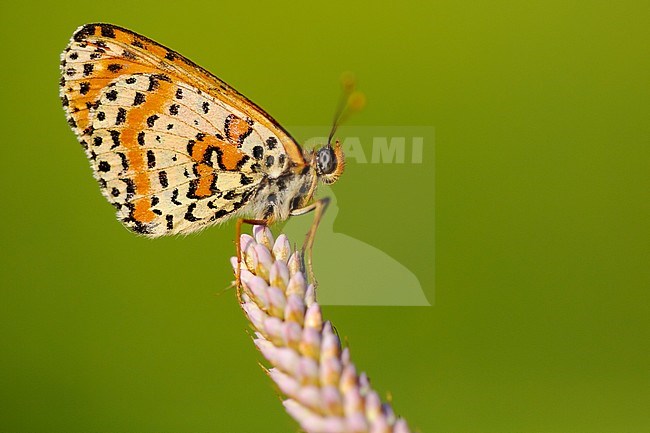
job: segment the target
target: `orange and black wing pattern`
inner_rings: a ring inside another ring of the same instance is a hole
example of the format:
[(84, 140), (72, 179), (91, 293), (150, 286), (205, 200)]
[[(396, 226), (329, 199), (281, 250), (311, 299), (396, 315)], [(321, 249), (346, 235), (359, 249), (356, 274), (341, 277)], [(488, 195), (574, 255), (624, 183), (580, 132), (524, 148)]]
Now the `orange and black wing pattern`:
[[(213, 75), (177, 53), (145, 37), (109, 24), (87, 24), (75, 32), (61, 59), (61, 99), (68, 116), (68, 121), (84, 148), (105, 196), (117, 209), (118, 218), (129, 228), (138, 233), (154, 237), (168, 234), (189, 233), (224, 220), (238, 213), (244, 213), (266, 177), (276, 177), (290, 169), (305, 166), (302, 150), (291, 136), (259, 107)], [(261, 161), (262, 150), (267, 160)]]

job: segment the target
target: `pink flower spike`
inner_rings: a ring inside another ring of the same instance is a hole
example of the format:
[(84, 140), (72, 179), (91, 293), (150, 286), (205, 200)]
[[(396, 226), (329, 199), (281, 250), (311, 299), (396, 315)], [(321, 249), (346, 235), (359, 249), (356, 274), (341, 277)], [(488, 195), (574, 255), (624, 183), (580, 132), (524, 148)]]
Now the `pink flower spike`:
[(323, 325), (321, 312), (318, 304), (314, 303), (308, 307), (305, 316), (305, 322), (304, 327), (310, 327), (316, 329), (320, 331)]
[(334, 386), (327, 385), (322, 387), (321, 396), (323, 402), (329, 413), (331, 413), (337, 416), (343, 416), (342, 399), (337, 388)]
[(247, 269), (251, 272), (256, 273), (256, 269), (258, 264), (258, 260), (257, 255), (255, 251), (255, 247), (257, 244), (253, 242), (250, 242), (246, 250), (241, 250), (243, 251), (242, 256), (242, 260), (243, 264), (245, 264)]
[(259, 225), (255, 225), (253, 228), (253, 233), (257, 243), (263, 245), (270, 250), (274, 243), (273, 235), (268, 227)]
[(338, 418), (323, 418), (294, 400), (290, 399), (283, 402), (286, 410), (292, 417), (298, 421), (302, 429), (309, 433), (347, 433), (343, 420)]
[(276, 287), (272, 286), (267, 289), (268, 298), (269, 302), (269, 307), (268, 311), (272, 316), (284, 319), (284, 312), (286, 305), (286, 299), (283, 291)]
[(281, 348), (274, 353), (275, 357), (275, 361), (274, 365), (281, 370), (290, 374), (295, 374), (298, 370), (300, 361), (300, 357), (293, 349), (287, 348)]
[(295, 399), (305, 406), (311, 409), (317, 410), (322, 406), (322, 402), (320, 396), (320, 390), (317, 386), (311, 385), (302, 385), (296, 394)]
[(380, 416), (375, 421), (371, 423), (371, 426), (370, 433), (390, 433), (391, 429), (388, 423), (385, 418)]
[(310, 284), (307, 288), (305, 295), (305, 302), (307, 306), (310, 306), (317, 301), (316, 300), (315, 288), (313, 284)]
[(322, 360), (326, 357), (333, 357), (338, 358), (340, 355), (340, 342), (338, 338), (334, 333), (331, 326), (331, 322), (326, 322), (323, 327), (322, 335), (321, 358)]
[(346, 417), (347, 421), (347, 428), (346, 432), (355, 433), (367, 433), (368, 429), (368, 425), (367, 421), (361, 412), (356, 412)]
[[(291, 253), (289, 240), (281, 234), (274, 243), (272, 234), (264, 227), (254, 227), (255, 238), (242, 236), (244, 249), (240, 293), (241, 307), (254, 329), (254, 342), (270, 366), (267, 373), (287, 399), (283, 403), (286, 410), (299, 424), (306, 433), (411, 433), (405, 421), (397, 419), (389, 403), (382, 403), (364, 373), (358, 374), (348, 349), (341, 348), (341, 343), (330, 322), (324, 322), (313, 284), (308, 284), (301, 270), (301, 260), (298, 252)], [(235, 259), (230, 261), (236, 271), (237, 263)]]
[(256, 243), (254, 238), (251, 236), (247, 234), (242, 234), (240, 237), (240, 245), (241, 251), (246, 252), (250, 245), (251, 245)]
[(273, 254), (276, 260), (277, 261), (281, 261), (286, 263), (291, 253), (290, 244), (285, 234), (280, 234), (276, 240), (273, 246)]
[(371, 388), (369, 379), (364, 371), (359, 376), (358, 384), (362, 393), (362, 394), (366, 394)]
[(302, 326), (304, 322), (305, 308), (302, 298), (297, 295), (292, 294), (288, 296), (287, 301), (287, 305), (285, 309), (285, 321), (288, 321), (296, 323)]
[(292, 397), (296, 395), (300, 388), (300, 384), (291, 376), (286, 374), (275, 368), (271, 368), (268, 372), (271, 378), (276, 384), (284, 394)]
[(291, 277), (292, 276), (297, 273), (301, 272), (301, 259), (299, 251), (295, 251), (289, 258), (288, 262), (287, 262), (290, 273)]
[(263, 329), (264, 318), (265, 316), (261, 309), (254, 303), (246, 303), (243, 307), (249, 320), (255, 329)]
[(310, 384), (318, 385), (319, 366), (314, 359), (302, 357), (300, 360), (299, 368), (296, 377), (303, 385)]
[(367, 420), (365, 416), (364, 409), (364, 403), (357, 389), (352, 388), (343, 394), (343, 406), (346, 417), (350, 417), (356, 414), (360, 414)]
[(358, 386), (358, 381), (355, 365), (351, 363), (344, 367), (342, 372), (339, 386), (343, 393), (347, 393), (348, 391), (353, 389), (360, 394), (360, 389)]
[(302, 332), (302, 340), (299, 347), (301, 355), (315, 359), (320, 359), (321, 339), (321, 333), (317, 330), (313, 328), (304, 328)]
[(231, 265), (234, 271), (237, 272), (238, 265), (237, 258), (238, 257), (231, 257), (230, 260)]
[(298, 323), (294, 322), (290, 322), (284, 321), (284, 344), (293, 349), (298, 350), (300, 346), (301, 342), (302, 334), (302, 328)]
[(365, 397), (366, 405), (365, 403), (366, 416), (369, 420), (373, 421), (377, 419), (382, 415), (381, 410), (381, 402), (376, 392), (371, 390)]
[(245, 287), (246, 286), (247, 286), (251, 280), (255, 277), (249, 270), (243, 267), (240, 274), (240, 278)]
[(394, 433), (411, 433), (410, 429), (408, 427), (407, 422), (403, 419), (399, 418), (395, 423), (393, 430)]
[(273, 264), (270, 271), (270, 280), (269, 278), (270, 285), (275, 286), (284, 291), (285, 291), (289, 282), (289, 271), (287, 266), (284, 262), (276, 260)]
[(321, 360), (320, 381), (322, 384), (329, 385), (338, 385), (340, 381), (342, 369), (341, 361), (336, 357), (328, 357), (325, 359)]
[(270, 273), (270, 269), (273, 263), (273, 259), (269, 250), (265, 246), (261, 244), (257, 244), (254, 248), (258, 261), (257, 266), (255, 270), (258, 275), (268, 281)]
[(295, 294), (303, 299), (306, 291), (306, 282), (304, 277), (302, 273), (296, 273), (291, 276), (287, 286), (286, 291), (287, 296), (293, 295)]
[(281, 345), (284, 340), (284, 323), (276, 317), (267, 316), (264, 321), (264, 328), (265, 334), (273, 343), (277, 345)]
[(348, 365), (351, 362), (350, 357), (350, 352), (349, 348), (345, 347), (347, 348), (343, 348), (341, 355), (341, 364), (344, 366)]
[(248, 288), (253, 295), (255, 299), (255, 303), (263, 310), (268, 310), (269, 306), (268, 287), (265, 280), (258, 276), (254, 276), (248, 280), (247, 283)]

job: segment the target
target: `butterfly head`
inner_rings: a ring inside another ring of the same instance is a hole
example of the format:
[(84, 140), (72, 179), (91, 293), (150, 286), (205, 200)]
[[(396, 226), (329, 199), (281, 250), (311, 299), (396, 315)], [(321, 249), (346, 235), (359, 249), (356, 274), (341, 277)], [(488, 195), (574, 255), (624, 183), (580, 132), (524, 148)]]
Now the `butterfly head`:
[(337, 140), (334, 146), (329, 144), (319, 149), (315, 152), (315, 168), (319, 179), (326, 184), (331, 184), (337, 181), (344, 170), (345, 164), (344, 155), (338, 140)]

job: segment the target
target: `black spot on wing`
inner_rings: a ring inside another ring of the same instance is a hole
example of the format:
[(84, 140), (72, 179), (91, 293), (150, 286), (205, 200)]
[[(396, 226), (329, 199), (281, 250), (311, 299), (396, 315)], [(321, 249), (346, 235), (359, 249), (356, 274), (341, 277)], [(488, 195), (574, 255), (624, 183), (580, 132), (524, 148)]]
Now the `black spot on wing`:
[(115, 36), (114, 29), (109, 25), (101, 25), (101, 34), (103, 37), (110, 38), (115, 38)]
[(266, 141), (266, 142), (268, 149), (272, 150), (273, 149), (277, 146), (277, 139), (274, 137), (269, 137)]
[(111, 147), (111, 149), (113, 149), (119, 146), (120, 146), (120, 132), (116, 130), (109, 130), (113, 144)]
[(260, 145), (253, 147), (253, 155), (256, 160), (258, 160), (262, 159), (263, 155), (263, 150), (262, 146), (258, 146)]
[(74, 34), (73, 39), (77, 42), (81, 42), (85, 40), (88, 36), (91, 36), (95, 34), (95, 26), (91, 24), (89, 24), (84, 26), (78, 31)]
[(187, 211), (184, 216), (184, 220), (185, 219), (191, 222), (199, 221), (202, 218), (199, 218), (193, 215), (193, 212), (196, 207), (197, 203), (193, 203), (188, 206), (188, 207)]
[(148, 151), (147, 149), (147, 164), (149, 169), (151, 169), (155, 168), (156, 162), (155, 154), (153, 150), (149, 149)]
[(118, 92), (114, 89), (105, 94), (107, 99), (110, 101), (115, 101), (117, 98)]
[(153, 128), (156, 120), (159, 119), (159, 116), (154, 114), (154, 115), (149, 116), (147, 119), (147, 124), (149, 128)]
[(179, 192), (178, 189), (174, 189), (172, 194), (171, 201), (174, 204), (178, 206), (182, 205), (182, 203), (178, 201)]
[(100, 161), (98, 165), (98, 170), (101, 172), (106, 172), (110, 171), (111, 167), (109, 163), (106, 161)]
[(140, 92), (136, 92), (134, 99), (133, 106), (136, 106), (141, 104), (145, 102), (145, 96), (144, 94)]
[(120, 157), (122, 166), (124, 171), (128, 170), (129, 164), (128, 165), (128, 160), (125, 154), (120, 152), (117, 152), (118, 156)]
[(166, 171), (163, 170), (158, 173), (160, 183), (163, 188), (167, 188), (169, 184)]
[(210, 221), (215, 221), (229, 214), (229, 212), (225, 209), (220, 209), (216, 211), (210, 219)]
[(253, 181), (253, 179), (249, 177), (248, 177), (243, 173), (241, 173), (240, 176), (240, 184), (243, 185), (247, 185), (252, 183)]
[(196, 143), (195, 140), (190, 139), (189, 141), (188, 139), (188, 143), (186, 147), (186, 148), (188, 155), (192, 155), (193, 148)]
[(135, 184), (133, 180), (129, 178), (121, 178), (120, 180), (124, 182), (126, 185), (127, 199), (130, 199), (135, 193)]
[(131, 60), (136, 60), (137, 58), (135, 54), (132, 51), (128, 50), (124, 49), (126, 50), (123, 50), (122, 55), (123, 57), (128, 59)]
[(119, 107), (118, 109), (118, 113), (117, 113), (115, 125), (119, 125), (125, 122), (126, 118), (126, 111), (123, 107)]

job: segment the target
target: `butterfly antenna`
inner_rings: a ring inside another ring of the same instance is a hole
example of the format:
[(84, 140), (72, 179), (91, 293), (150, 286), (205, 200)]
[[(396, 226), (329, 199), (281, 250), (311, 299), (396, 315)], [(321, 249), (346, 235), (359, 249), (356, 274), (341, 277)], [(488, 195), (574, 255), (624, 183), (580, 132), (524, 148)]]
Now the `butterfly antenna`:
[(365, 95), (361, 92), (355, 90), (356, 81), (352, 73), (346, 72), (341, 77), (342, 93), (333, 119), (332, 126), (328, 138), (327, 145), (331, 146), (331, 141), (339, 125), (349, 118), (350, 114), (361, 110), (365, 104)]

